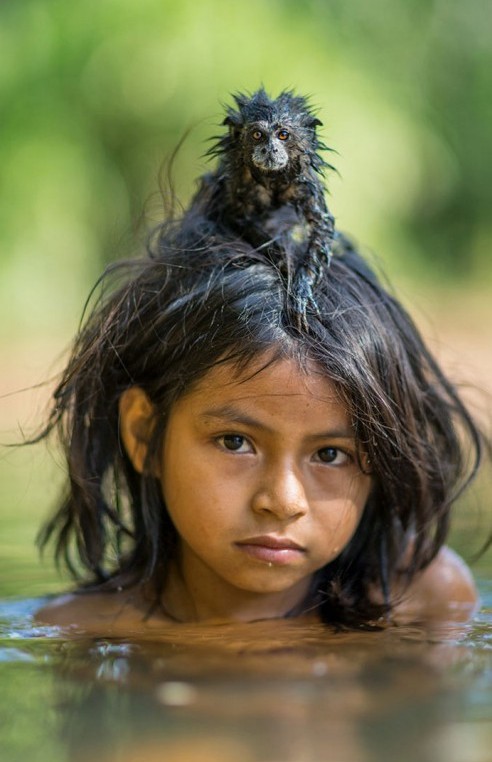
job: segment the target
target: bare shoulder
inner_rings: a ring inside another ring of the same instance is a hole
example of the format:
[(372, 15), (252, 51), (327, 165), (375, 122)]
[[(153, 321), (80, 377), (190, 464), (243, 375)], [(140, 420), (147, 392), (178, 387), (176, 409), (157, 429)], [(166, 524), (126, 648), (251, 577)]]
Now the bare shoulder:
[(35, 617), (39, 623), (60, 627), (76, 633), (96, 634), (104, 636), (117, 635), (127, 635), (131, 633), (144, 633), (169, 623), (164, 617), (155, 615), (150, 618), (145, 618), (149, 605), (142, 601), (141, 596), (134, 590), (113, 592), (77, 592), (60, 596), (53, 599), (36, 612)]
[(400, 602), (395, 606), (394, 615), (396, 620), (406, 620), (410, 618), (437, 619), (460, 622), (466, 621), (472, 617), (479, 605), (479, 599), (475, 583), (470, 569), (460, 556), (448, 547), (444, 546), (429, 566), (417, 575), (402, 594)]
[(36, 612), (35, 616), (36, 620), (42, 623), (61, 627), (80, 626), (81, 628), (94, 622), (103, 620), (116, 615), (121, 607), (121, 600), (115, 600), (114, 596), (108, 594), (77, 592), (64, 594), (52, 599)]

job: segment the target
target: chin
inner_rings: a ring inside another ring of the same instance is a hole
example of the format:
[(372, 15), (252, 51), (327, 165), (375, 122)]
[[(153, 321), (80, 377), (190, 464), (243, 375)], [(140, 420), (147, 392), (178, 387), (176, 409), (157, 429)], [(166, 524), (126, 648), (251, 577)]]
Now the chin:
[(236, 587), (252, 594), (256, 594), (260, 596), (272, 594), (277, 594), (286, 593), (293, 588), (300, 584), (301, 580), (297, 579), (291, 580), (282, 579), (280, 575), (275, 575), (275, 569), (268, 570), (272, 577), (252, 580), (238, 580), (234, 583)]

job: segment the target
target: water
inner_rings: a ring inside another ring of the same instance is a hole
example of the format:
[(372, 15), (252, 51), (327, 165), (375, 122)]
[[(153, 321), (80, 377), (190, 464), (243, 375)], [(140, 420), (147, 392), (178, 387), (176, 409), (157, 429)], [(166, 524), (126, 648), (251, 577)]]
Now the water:
[(31, 618), (41, 599), (10, 600), (0, 604), (0, 759), (5, 762), (235, 762), (429, 762), (492, 762), (492, 588), (480, 581), (484, 607), (474, 621), (462, 627), (445, 626), (432, 630), (413, 625), (372, 633), (336, 633), (321, 625), (307, 625), (291, 620), (220, 626), (174, 625), (165, 636), (138, 640), (74, 637), (67, 639), (55, 628), (37, 626)]

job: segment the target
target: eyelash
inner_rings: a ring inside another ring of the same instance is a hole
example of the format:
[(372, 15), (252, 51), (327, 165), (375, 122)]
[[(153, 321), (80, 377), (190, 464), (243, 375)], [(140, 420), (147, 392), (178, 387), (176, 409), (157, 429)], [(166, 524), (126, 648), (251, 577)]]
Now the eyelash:
[[(253, 446), (246, 436), (236, 434), (225, 434), (215, 438), (215, 441), (224, 452), (235, 454), (248, 454), (256, 452)], [(315, 455), (316, 459), (315, 462), (330, 466), (342, 466), (352, 461), (353, 457), (348, 453), (340, 448), (332, 447), (324, 447), (316, 451)], [(325, 453), (330, 451), (336, 455), (332, 460), (323, 460), (319, 453)], [(240, 445), (236, 448), (230, 448), (224, 443), (228, 440), (242, 440), (235, 442)], [(240, 450), (245, 443), (249, 446), (247, 450)], [(336, 463), (335, 461), (342, 456), (342, 463)]]

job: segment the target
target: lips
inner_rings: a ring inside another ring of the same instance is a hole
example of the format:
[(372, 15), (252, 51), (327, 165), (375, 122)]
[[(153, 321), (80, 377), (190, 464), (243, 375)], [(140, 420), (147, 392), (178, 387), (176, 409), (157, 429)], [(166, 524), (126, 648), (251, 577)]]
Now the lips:
[(273, 565), (286, 565), (300, 562), (306, 550), (297, 543), (289, 538), (280, 537), (272, 535), (266, 535), (249, 538), (236, 543), (238, 549), (251, 557), (259, 561)]
[(272, 535), (266, 535), (246, 539), (238, 543), (241, 545), (245, 544), (266, 547), (276, 549), (291, 549), (302, 550), (302, 547), (289, 538), (279, 537)]

